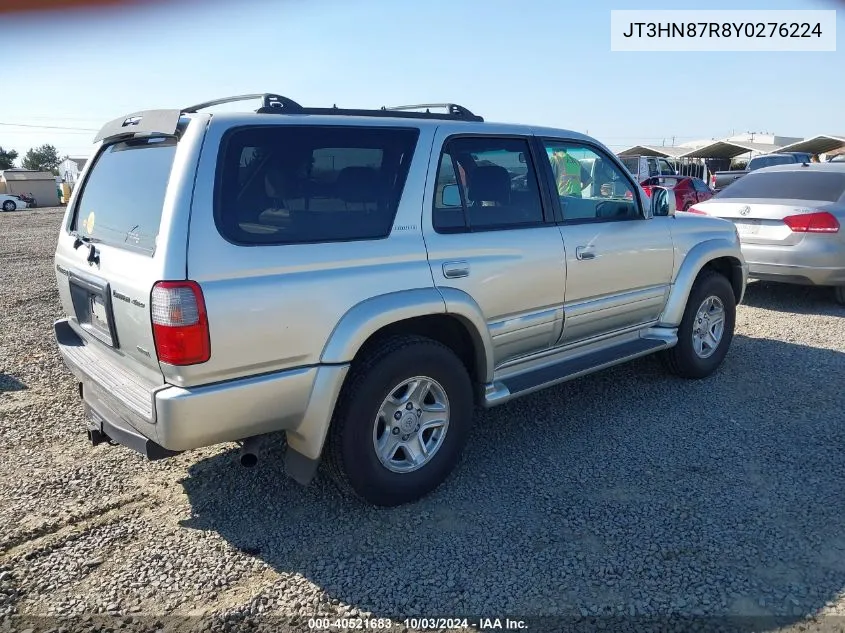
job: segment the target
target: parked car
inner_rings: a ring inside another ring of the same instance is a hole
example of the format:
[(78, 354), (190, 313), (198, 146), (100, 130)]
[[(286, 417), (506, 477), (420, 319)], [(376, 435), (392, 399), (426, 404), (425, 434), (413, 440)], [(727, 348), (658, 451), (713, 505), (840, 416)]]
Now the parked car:
[(676, 175), (677, 171), (666, 158), (650, 156), (626, 156), (620, 158), (621, 161), (638, 182), (650, 177), (662, 175)]
[[(648, 354), (659, 353), (673, 373), (694, 380), (714, 373), (728, 351), (748, 275), (736, 231), (730, 222), (687, 214), (675, 218), (673, 198), (662, 189), (647, 197), (614, 154), (593, 138), (566, 130), (491, 123), (452, 103), (444, 114), (411, 107), (374, 110), (305, 107), (279, 95), (265, 95), (258, 111), (210, 114), (206, 107), (245, 99), (237, 96), (183, 109), (142, 112), (107, 123), (97, 135), (92, 163), (66, 210), (54, 257), (63, 317), (54, 324), (58, 349), (79, 383), (92, 444), (113, 439), (155, 460), (215, 443), (240, 442), (244, 466), (257, 462), (256, 439), (278, 430), (287, 433), (286, 471), (297, 481), (308, 484), (321, 461), (345, 489), (378, 506), (415, 501), (438, 486), (454, 468), (469, 437), (475, 404), (488, 407)], [(603, 159), (600, 184), (577, 176), (587, 158)]]
[(818, 164), (793, 164), (765, 168), (756, 171), (716, 195), (710, 200), (691, 207), (690, 212), (719, 217), (732, 221), (738, 230), (751, 277), (782, 282), (809, 285), (833, 286), (838, 303), (845, 304), (845, 233), (841, 230), (845, 219), (845, 162), (827, 162)]
[(27, 202), (18, 195), (12, 194), (0, 194), (0, 209), (7, 212), (16, 210), (17, 209), (23, 209), (28, 207)]
[(711, 198), (715, 193), (702, 179), (686, 176), (660, 176), (646, 179), (640, 183), (646, 195), (650, 196), (653, 187), (663, 187), (673, 191), (675, 198), (675, 205), (678, 210), (686, 211), (694, 204)]
[(812, 155), (808, 153), (796, 152), (787, 152), (785, 153), (775, 153), (767, 154), (755, 157), (750, 160), (746, 168), (742, 170), (732, 170), (715, 172), (711, 175), (710, 182), (711, 188), (717, 193), (729, 185), (753, 171), (770, 166), (786, 164), (807, 163), (811, 162)]

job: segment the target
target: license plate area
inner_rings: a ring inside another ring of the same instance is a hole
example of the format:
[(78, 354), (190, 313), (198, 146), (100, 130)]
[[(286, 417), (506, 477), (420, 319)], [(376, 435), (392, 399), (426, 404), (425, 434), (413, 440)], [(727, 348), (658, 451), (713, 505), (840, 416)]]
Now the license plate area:
[(113, 320), (113, 313), (110, 298), (110, 288), (108, 282), (74, 273), (69, 278), (69, 287), (76, 319), (80, 327), (102, 342), (112, 347), (119, 347)]
[(741, 236), (752, 236), (759, 233), (761, 224), (761, 220), (755, 220), (738, 220), (734, 222), (738, 233)]

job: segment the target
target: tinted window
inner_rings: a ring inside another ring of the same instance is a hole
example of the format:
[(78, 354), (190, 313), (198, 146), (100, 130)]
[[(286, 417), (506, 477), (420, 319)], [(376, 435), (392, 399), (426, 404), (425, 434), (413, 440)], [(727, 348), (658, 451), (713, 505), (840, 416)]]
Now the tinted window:
[(108, 146), (98, 157), (85, 183), (76, 210), (72, 228), (84, 235), (98, 239), (105, 243), (138, 249), (150, 253), (154, 251), (159, 231), (165, 194), (176, 150), (176, 141), (171, 139), (122, 142)]
[(695, 189), (700, 192), (708, 192), (709, 188), (705, 182), (697, 178), (693, 178), (692, 181)]
[(622, 158), (622, 163), (628, 170), (632, 175), (637, 176), (639, 169), (639, 158)]
[(763, 173), (754, 172), (736, 181), (714, 197), (721, 199), (742, 198), (809, 200), (816, 201), (837, 202), (845, 192), (845, 173), (809, 171), (787, 171)]
[(474, 138), (465, 137), (448, 141), (441, 156), (436, 183), (433, 213), (433, 225), (437, 231), (477, 230), (534, 226), (544, 221), (543, 212), (536, 173), (532, 163), (527, 141), (520, 139)]
[(587, 147), (565, 142), (545, 141), (545, 147), (551, 174), (556, 184), (564, 221), (605, 220), (633, 219), (641, 217), (629, 179), (609, 158)]
[(225, 142), (221, 153), (220, 178), (216, 200), (216, 220), (221, 233), (234, 242), (251, 244), (284, 244), (384, 238), (390, 233), (418, 135), (418, 130), (394, 128), (373, 128), (330, 126), (268, 126), (236, 130)]
[(748, 169), (753, 170), (776, 165), (796, 163), (796, 160), (791, 156), (764, 156), (762, 157), (756, 157), (749, 162)]
[(659, 159), (660, 170), (662, 174), (674, 174), (675, 170), (672, 166), (667, 160), (663, 159)]

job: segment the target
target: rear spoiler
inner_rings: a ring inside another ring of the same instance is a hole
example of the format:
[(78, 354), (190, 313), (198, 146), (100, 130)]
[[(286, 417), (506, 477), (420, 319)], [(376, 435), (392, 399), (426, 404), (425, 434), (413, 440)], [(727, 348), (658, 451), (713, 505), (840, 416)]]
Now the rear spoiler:
[(93, 141), (95, 143), (120, 137), (133, 137), (157, 135), (173, 136), (177, 130), (182, 111), (177, 109), (169, 109), (167, 110), (151, 110), (136, 112), (108, 122), (100, 129)]

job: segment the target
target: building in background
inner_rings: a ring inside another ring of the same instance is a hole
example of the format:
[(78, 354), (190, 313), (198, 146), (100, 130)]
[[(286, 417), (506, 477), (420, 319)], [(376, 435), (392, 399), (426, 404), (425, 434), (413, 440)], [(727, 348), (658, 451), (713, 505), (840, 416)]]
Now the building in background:
[(58, 172), (63, 182), (65, 182), (72, 186), (77, 182), (82, 171), (87, 161), (87, 158), (71, 157), (67, 157), (58, 167)]
[(19, 194), (31, 194), (35, 199), (37, 206), (44, 207), (55, 206), (59, 204), (59, 197), (57, 192), (56, 177), (53, 173), (20, 169), (0, 170), (0, 193)]

